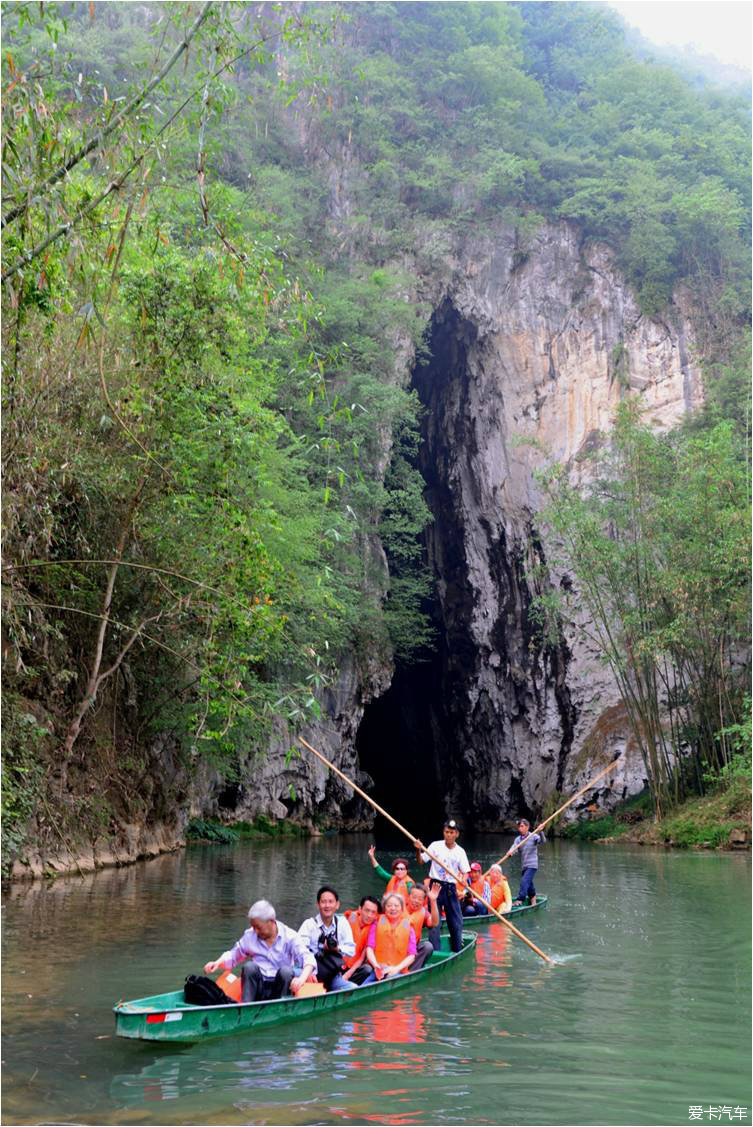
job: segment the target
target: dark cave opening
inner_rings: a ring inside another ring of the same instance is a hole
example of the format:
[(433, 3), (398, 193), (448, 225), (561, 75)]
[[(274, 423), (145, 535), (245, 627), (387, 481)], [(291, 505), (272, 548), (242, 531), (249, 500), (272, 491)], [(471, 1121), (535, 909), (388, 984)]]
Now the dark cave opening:
[[(367, 706), (358, 732), (357, 745), (360, 765), (375, 780), (371, 793), (382, 806), (408, 829), (425, 840), (439, 836), (445, 815), (445, 802), (442, 758), (441, 703), (436, 691), (439, 672), (436, 655), (432, 659), (407, 666), (397, 665), (390, 688)], [(375, 826), (376, 836), (393, 839), (397, 831), (380, 816)]]
[[(457, 673), (473, 667), (476, 656), (467, 626), (472, 609), (472, 595), (467, 579), (461, 518), (456, 512), (449, 481), (449, 443), (464, 444), (471, 436), (446, 433), (444, 403), (446, 395), (463, 395), (467, 380), (467, 351), (475, 336), (475, 328), (461, 317), (449, 302), (442, 304), (432, 319), (426, 353), (413, 370), (411, 383), (424, 407), (417, 464), (425, 483), (425, 499), (434, 519), (424, 534), (425, 563), (442, 587), (442, 598), (434, 597), (425, 606), (437, 632), (434, 646), (409, 662), (396, 661), (392, 683), (384, 694), (367, 705), (356, 739), (360, 766), (374, 779), (373, 797), (401, 823), (427, 841), (439, 836), (445, 816), (462, 818), (469, 804), (465, 778), (467, 768), (456, 753), (456, 724), (452, 685)], [(380, 816), (375, 826), (376, 836), (393, 840), (397, 831)]]

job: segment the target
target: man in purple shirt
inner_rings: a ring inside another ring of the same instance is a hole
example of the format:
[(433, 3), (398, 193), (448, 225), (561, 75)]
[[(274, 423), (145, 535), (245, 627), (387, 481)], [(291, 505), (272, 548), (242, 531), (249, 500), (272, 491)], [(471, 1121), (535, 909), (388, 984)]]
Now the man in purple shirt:
[[(297, 932), (276, 920), (275, 908), (267, 901), (261, 900), (252, 905), (248, 913), (250, 927), (230, 950), (225, 952), (217, 959), (206, 964), (204, 970), (207, 975), (221, 969), (231, 970), (240, 963), (244, 963), (241, 970), (243, 1003), (276, 999), (291, 993), (296, 994), (316, 968), (315, 959)], [(296, 967), (303, 967), (299, 974), (294, 973)]]

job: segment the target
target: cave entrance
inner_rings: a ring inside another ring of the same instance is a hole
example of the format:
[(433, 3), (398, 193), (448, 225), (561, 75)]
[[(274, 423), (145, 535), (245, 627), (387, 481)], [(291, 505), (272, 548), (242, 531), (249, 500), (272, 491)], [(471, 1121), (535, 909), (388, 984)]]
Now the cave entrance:
[[(357, 748), (360, 765), (374, 780), (372, 794), (376, 801), (408, 829), (426, 841), (440, 836), (446, 805), (444, 794), (441, 702), (437, 700), (438, 654), (430, 660), (410, 665), (397, 664), (390, 687), (384, 694), (367, 705), (357, 736)], [(379, 815), (375, 824), (375, 834), (379, 840), (397, 841), (400, 836), (394, 826)], [(400, 849), (408, 848), (407, 839)]]
[[(475, 336), (475, 328), (463, 319), (448, 301), (435, 312), (430, 327), (427, 350), (412, 372), (411, 388), (415, 389), (424, 408), (418, 450), (414, 464), (424, 480), (424, 497), (433, 518), (423, 535), (423, 568), (433, 576), (432, 593), (422, 607), (433, 623), (436, 639), (409, 661), (397, 660), (389, 690), (366, 706), (356, 741), (359, 764), (374, 779), (373, 797), (402, 824), (427, 842), (441, 836), (442, 821), (449, 816), (461, 818), (472, 805), (466, 771), (456, 750), (460, 731), (459, 702), (453, 694), (461, 667), (466, 673), (476, 660), (468, 629), (472, 608), (464, 548), (462, 514), (457, 512), (449, 480), (449, 443), (463, 443), (465, 436), (447, 433), (445, 404), (448, 397), (462, 396), (467, 385), (467, 351)], [(374, 829), (378, 840), (396, 846), (401, 836), (387, 820), (378, 817)], [(393, 562), (385, 544), (391, 576)], [(441, 600), (436, 594), (441, 583)]]

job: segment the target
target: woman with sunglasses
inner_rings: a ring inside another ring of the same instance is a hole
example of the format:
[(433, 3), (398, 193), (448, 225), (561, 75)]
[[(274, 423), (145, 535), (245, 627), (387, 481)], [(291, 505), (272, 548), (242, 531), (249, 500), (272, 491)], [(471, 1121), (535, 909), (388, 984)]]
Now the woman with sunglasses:
[(377, 861), (375, 855), (375, 847), (373, 844), (368, 851), (372, 866), (380, 877), (387, 881), (386, 893), (396, 893), (402, 896), (406, 904), (410, 891), (415, 883), (408, 873), (408, 863), (406, 859), (399, 857), (394, 859), (392, 863), (392, 873), (387, 872)]

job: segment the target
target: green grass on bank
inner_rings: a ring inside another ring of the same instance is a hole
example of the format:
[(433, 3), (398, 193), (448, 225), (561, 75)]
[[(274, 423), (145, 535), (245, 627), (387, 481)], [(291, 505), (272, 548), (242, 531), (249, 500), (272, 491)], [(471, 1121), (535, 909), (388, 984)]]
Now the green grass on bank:
[(645, 844), (660, 844), (686, 848), (727, 848), (751, 843), (751, 796), (750, 781), (743, 776), (738, 776), (725, 788), (707, 796), (690, 799), (658, 822), (654, 821), (650, 798), (647, 794), (639, 796), (617, 808), (613, 814), (580, 821), (562, 829), (562, 836), (570, 839), (592, 841), (625, 840)]
[(228, 844), (243, 840), (262, 840), (283, 837), (299, 837), (305, 835), (305, 829), (287, 821), (274, 821), (263, 815), (259, 815), (252, 822), (244, 821), (235, 822), (231, 825), (225, 825), (217, 819), (206, 819), (194, 818), (188, 823), (185, 833), (186, 841), (219, 844)]

